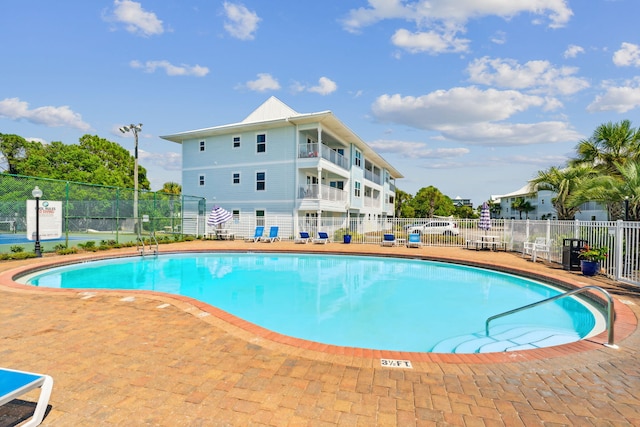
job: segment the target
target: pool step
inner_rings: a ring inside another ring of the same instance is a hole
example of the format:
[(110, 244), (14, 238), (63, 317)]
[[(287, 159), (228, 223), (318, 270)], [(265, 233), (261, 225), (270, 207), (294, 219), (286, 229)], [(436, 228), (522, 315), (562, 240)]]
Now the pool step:
[(578, 335), (561, 330), (528, 326), (494, 328), (494, 333), (488, 336), (481, 332), (463, 335), (446, 339), (435, 345), (431, 351), (441, 353), (482, 353), (512, 351), (538, 348), (569, 343), (581, 339)]

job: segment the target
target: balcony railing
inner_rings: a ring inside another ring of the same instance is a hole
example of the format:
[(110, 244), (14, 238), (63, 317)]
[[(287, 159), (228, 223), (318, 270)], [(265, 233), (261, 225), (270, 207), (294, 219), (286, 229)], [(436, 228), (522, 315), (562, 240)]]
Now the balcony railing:
[(365, 179), (366, 179), (380, 185), (382, 181), (381, 182), (381, 177), (379, 174), (375, 174), (371, 171), (365, 169), (364, 174)]
[(323, 144), (313, 143), (305, 143), (299, 145), (298, 158), (311, 158), (320, 157), (346, 170), (349, 170), (349, 163), (348, 159), (336, 151)]
[(300, 199), (310, 199), (326, 201), (346, 202), (347, 198), (347, 192), (334, 187), (320, 184), (311, 184), (304, 187), (300, 187)]
[(380, 206), (381, 199), (380, 198), (376, 198), (370, 197), (365, 196), (363, 199), (364, 199), (364, 206), (366, 207), (370, 207), (379, 208)]

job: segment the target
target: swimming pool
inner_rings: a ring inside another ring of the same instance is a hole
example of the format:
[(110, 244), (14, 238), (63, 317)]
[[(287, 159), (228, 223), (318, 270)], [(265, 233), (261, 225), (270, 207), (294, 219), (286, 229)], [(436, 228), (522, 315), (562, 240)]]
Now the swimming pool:
[(207, 303), (248, 321), (278, 333), (302, 339), (341, 346), (383, 350), (464, 353), (518, 350), (567, 343), (600, 333), (604, 323), (599, 312), (576, 299), (566, 298), (492, 322), (489, 337), (484, 332), (485, 321), (490, 316), (556, 295), (560, 291), (536, 281), (500, 272), (452, 264), (419, 260), (361, 256), (293, 254), (237, 253), (191, 254), (186, 253), (104, 260), (55, 268), (23, 278), (25, 283), (45, 287), (149, 290), (187, 296)]

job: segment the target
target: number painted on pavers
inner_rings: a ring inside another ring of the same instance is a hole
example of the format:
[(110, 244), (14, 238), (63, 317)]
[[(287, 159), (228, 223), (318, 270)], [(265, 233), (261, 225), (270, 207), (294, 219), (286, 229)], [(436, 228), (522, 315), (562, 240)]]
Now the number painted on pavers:
[(398, 368), (411, 369), (413, 368), (411, 362), (412, 361), (407, 360), (385, 359), (381, 359), (381, 366), (384, 367)]

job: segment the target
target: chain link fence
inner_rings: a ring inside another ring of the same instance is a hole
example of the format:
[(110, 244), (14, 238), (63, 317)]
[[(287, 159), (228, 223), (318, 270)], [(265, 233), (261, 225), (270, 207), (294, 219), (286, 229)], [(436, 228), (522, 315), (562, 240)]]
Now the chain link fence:
[[(119, 243), (136, 240), (137, 234), (135, 228), (134, 207), (134, 189), (15, 175), (0, 174), (0, 253), (9, 251), (11, 245), (26, 245), (30, 243), (26, 236), (27, 215), (26, 200), (33, 199), (32, 192), (37, 185), (42, 191), (41, 201), (62, 201), (62, 238), (54, 243), (69, 245), (69, 240), (114, 240)], [(206, 204), (204, 199), (200, 197), (168, 194), (169, 193), (138, 190), (138, 214), (142, 235), (154, 233), (183, 234), (199, 234), (199, 225), (192, 222), (203, 215)]]

